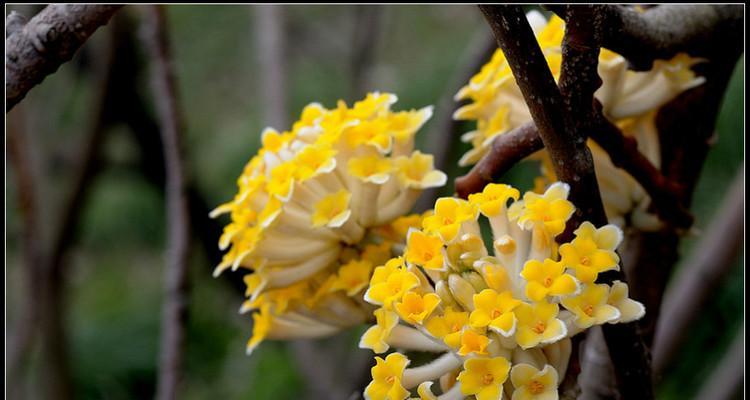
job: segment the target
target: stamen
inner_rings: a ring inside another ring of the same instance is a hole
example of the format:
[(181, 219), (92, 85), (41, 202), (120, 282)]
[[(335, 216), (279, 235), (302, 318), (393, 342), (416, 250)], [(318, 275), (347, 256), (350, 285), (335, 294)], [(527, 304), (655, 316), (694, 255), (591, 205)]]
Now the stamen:
[(530, 393), (536, 395), (540, 394), (544, 391), (545, 387), (542, 383), (536, 380), (532, 381), (528, 384), (528, 389)]

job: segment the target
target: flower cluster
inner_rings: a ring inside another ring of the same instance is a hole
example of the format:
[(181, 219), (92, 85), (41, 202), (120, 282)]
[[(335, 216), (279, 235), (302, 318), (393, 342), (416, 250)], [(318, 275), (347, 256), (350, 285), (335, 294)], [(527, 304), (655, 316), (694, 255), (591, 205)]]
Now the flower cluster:
[(336, 108), (327, 109), (316, 103), (306, 106), (291, 130), (282, 132), (267, 128), (262, 134), (262, 148), (247, 164), (237, 182), (239, 189), (233, 200), (216, 208), (211, 216), (229, 213), (232, 221), (225, 227), (219, 242), (220, 249), (229, 249), (215, 271), (215, 276), (227, 269), (245, 268), (253, 272), (244, 276), (247, 299), (241, 311), (254, 311), (253, 335), (248, 344), (249, 353), (265, 338), (321, 337), (370, 319), (372, 307), (362, 301), (362, 294), (370, 279), (373, 268), (391, 258), (394, 246), (403, 245), (408, 227), (421, 225), (421, 215), (406, 216), (423, 189), (445, 184), (447, 175), (434, 169), (432, 156), (414, 150), (414, 135), (431, 116), (433, 107), (407, 111), (391, 111), (397, 96), (386, 93), (372, 93), (350, 107), (340, 100)]
[[(364, 299), (379, 307), (374, 313), (377, 323), (364, 333), (359, 346), (381, 354), (392, 347), (398, 349), (385, 358), (377, 357), (372, 372), (372, 381), (365, 391), (366, 399), (404, 400), (415, 386), (421, 399), (457, 399), (473, 395), (479, 400), (500, 399), (504, 393), (515, 399), (557, 399), (557, 386), (565, 373), (571, 350), (570, 337), (594, 325), (634, 321), (645, 314), (643, 305), (629, 298), (627, 284), (617, 281), (610, 285), (596, 282), (600, 272), (619, 269), (619, 258), (615, 251), (622, 239), (622, 231), (615, 224), (597, 227), (586, 221), (579, 226), (570, 242), (558, 244), (555, 240), (576, 208), (567, 199), (569, 188), (565, 183), (553, 183), (543, 194), (526, 192), (521, 200), (519, 190), (503, 184), (491, 184), (467, 200), (446, 197), (437, 200), (433, 213), (422, 220), (421, 228), (410, 228), (404, 253), (375, 268)], [(401, 351), (435, 352), (434, 361), (408, 369), (409, 360)], [(491, 255), (483, 242), (479, 216), (486, 217), (493, 238)], [(436, 396), (430, 388), (434, 382), (439, 382), (441, 396)]]
[[(598, 72), (603, 84), (594, 95), (601, 102), (603, 115), (620, 127), (624, 134), (637, 140), (639, 149), (656, 167), (660, 164), (659, 143), (654, 121), (657, 109), (684, 91), (702, 84), (705, 79), (692, 73), (691, 66), (701, 61), (682, 53), (669, 60), (657, 60), (650, 71), (638, 72), (628, 70), (626, 58), (602, 47), (599, 58)], [(502, 51), (498, 49), (487, 64), (455, 95), (456, 100), (469, 100), (468, 104), (458, 109), (453, 118), (460, 120), (476, 120), (477, 128), (463, 135), (463, 140), (472, 144), (472, 148), (461, 158), (459, 165), (466, 166), (474, 164), (486, 154), (495, 138), (531, 120), (530, 114)], [(633, 178), (613, 165), (607, 154), (593, 142), (589, 141), (598, 175), (606, 212), (611, 222), (624, 226), (624, 216), (632, 213), (633, 225), (643, 228), (652, 228), (656, 226), (655, 217), (645, 211), (648, 204), (646, 193)], [(554, 15), (548, 22), (537, 12), (531, 12), (527, 16), (536, 33), (536, 37), (555, 79), (559, 77), (562, 58), (561, 44), (564, 34), (564, 21)], [(539, 180), (539, 189), (557, 180), (552, 169), (546, 152), (542, 151), (535, 157), (542, 160), (543, 178)]]

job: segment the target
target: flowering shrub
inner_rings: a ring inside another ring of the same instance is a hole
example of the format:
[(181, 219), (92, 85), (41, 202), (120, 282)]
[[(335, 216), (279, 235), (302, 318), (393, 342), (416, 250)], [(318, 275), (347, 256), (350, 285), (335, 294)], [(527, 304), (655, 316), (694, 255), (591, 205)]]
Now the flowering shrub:
[(316, 103), (306, 106), (290, 131), (279, 132), (268, 127), (262, 134), (262, 148), (247, 164), (237, 182), (239, 189), (233, 200), (216, 208), (211, 216), (229, 213), (232, 220), (224, 229), (218, 245), (228, 251), (215, 270), (215, 276), (227, 269), (243, 268), (253, 271), (244, 277), (247, 300), (240, 311), (253, 311), (254, 327), (247, 349), (249, 353), (265, 338), (321, 337), (367, 320), (373, 309), (361, 300), (373, 268), (391, 258), (393, 246), (403, 242), (408, 228), (421, 224), (421, 215), (406, 215), (423, 189), (445, 184), (447, 175), (434, 169), (432, 156), (414, 150), (414, 135), (431, 116), (433, 107), (407, 111), (391, 111), (397, 96), (387, 93), (372, 93), (349, 108), (342, 100), (335, 109), (327, 109)]
[[(377, 322), (361, 337), (360, 346), (381, 354), (392, 347), (399, 349), (385, 358), (376, 357), (376, 366), (372, 368), (372, 382), (365, 390), (365, 398), (399, 400), (409, 397), (409, 389), (417, 387), (421, 399), (436, 399), (430, 388), (434, 381), (439, 381), (443, 398), (450, 399), (473, 395), (480, 400), (500, 398), (503, 392), (515, 399), (557, 398), (557, 386), (565, 373), (571, 350), (570, 337), (594, 325), (634, 321), (644, 315), (644, 306), (628, 297), (627, 284), (617, 281), (611, 285), (595, 283), (599, 273), (618, 268), (619, 258), (615, 251), (622, 240), (622, 231), (614, 224), (598, 227), (584, 221), (574, 233), (576, 238), (559, 246), (555, 239), (575, 210), (567, 198), (569, 187), (560, 182), (552, 184), (543, 194), (528, 192), (519, 200), (519, 191), (505, 184), (489, 184), (482, 192), (470, 196), (468, 201), (455, 198), (439, 198), (435, 204), (434, 213), (422, 220), (421, 228), (409, 228), (404, 254), (375, 268), (364, 299), (380, 307), (374, 313)], [(421, 351), (435, 353), (434, 361), (408, 369), (409, 360), (401, 351)], [(488, 220), (493, 239), (491, 252), (485, 247), (478, 219), (480, 215)]]
[[(637, 140), (639, 149), (656, 167), (660, 165), (659, 141), (655, 125), (655, 116), (658, 109), (684, 91), (702, 84), (705, 79), (695, 75), (690, 67), (702, 60), (681, 53), (669, 60), (657, 60), (650, 71), (638, 72), (627, 70), (627, 59), (602, 47), (599, 58), (598, 71), (603, 83), (594, 96), (601, 102), (603, 115), (617, 125), (624, 134)], [(531, 116), (502, 51), (498, 49), (489, 61), (455, 96), (455, 100), (469, 100), (468, 104), (458, 109), (454, 115), (454, 119), (477, 121), (476, 129), (465, 134), (461, 139), (472, 144), (472, 148), (458, 161), (461, 166), (473, 165), (486, 154), (495, 138), (531, 120)], [(588, 145), (592, 152), (606, 212), (611, 222), (624, 226), (624, 217), (634, 211), (631, 222), (640, 228), (652, 229), (659, 225), (654, 216), (646, 212), (648, 196), (633, 178), (613, 165), (608, 154), (590, 139)], [(555, 15), (547, 22), (538, 12), (533, 12), (526, 15), (535, 30), (538, 42), (555, 79), (559, 79), (562, 57), (562, 41), (564, 34), (564, 21)], [(543, 150), (534, 157), (542, 162), (542, 175), (537, 182), (537, 191), (543, 191), (545, 186), (557, 180), (548, 155)]]

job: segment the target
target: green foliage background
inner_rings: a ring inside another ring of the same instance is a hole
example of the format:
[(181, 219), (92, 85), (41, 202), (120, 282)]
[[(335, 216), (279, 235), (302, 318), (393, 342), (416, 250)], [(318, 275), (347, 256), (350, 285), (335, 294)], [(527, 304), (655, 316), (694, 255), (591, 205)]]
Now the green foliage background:
[[(155, 383), (165, 233), (162, 195), (133, 169), (139, 152), (123, 127), (109, 133), (105, 146), (106, 162), (95, 181), (86, 204), (78, 240), (69, 257), (67, 315), (76, 398), (125, 399), (151, 397)], [(261, 116), (265, 99), (258, 90), (260, 77), (252, 6), (168, 6), (168, 14), (181, 100), (187, 124), (185, 144), (191, 177), (210, 204), (217, 205), (234, 195), (236, 177), (258, 146), (260, 131), (266, 126)], [(191, 267), (192, 289), (184, 398), (298, 399), (305, 394), (305, 385), (285, 343), (266, 342), (250, 357), (244, 356), (244, 344), (250, 334), (250, 317), (237, 314), (241, 300), (223, 280), (210, 278), (212, 267), (196, 244)], [(469, 42), (483, 32), (490, 34), (478, 10), (470, 6), (386, 6), (370, 71), (373, 90), (391, 91), (399, 95), (398, 110), (438, 103), (450, 88), (445, 85), (465, 61), (461, 59)], [(88, 121), (94, 86), (88, 74), (80, 73), (80, 55), (31, 92), (23, 105), (28, 134), (34, 139), (33, 160), (39, 175), (43, 217), (38, 235), (48, 236), (75, 163), (76, 143), (83, 137)], [(352, 103), (350, 73), (353, 45), (355, 6), (284, 6), (290, 45), (286, 52), (291, 119), (312, 100), (332, 107), (340, 97)], [(686, 399), (696, 392), (742, 324), (744, 274), (739, 254), (732, 273), (701, 315), (684, 350), (660, 387), (659, 399)], [(697, 228), (706, 228), (744, 157), (743, 113), (744, 57), (739, 63), (726, 96), (718, 124), (719, 139), (709, 155), (694, 199)], [(13, 171), (9, 170), (6, 188), (7, 235), (6, 276), (8, 324), (14, 326), (21, 289), (19, 220)], [(536, 167), (525, 163), (509, 173), (507, 181), (527, 189)], [(453, 177), (466, 171), (454, 166), (464, 147), (456, 147), (448, 173)], [(435, 116), (419, 135), (421, 149), (435, 129)], [(682, 255), (687, 258), (698, 238), (687, 238), (682, 245)], [(96, 33), (87, 46), (101, 45), (103, 30)], [(32, 374), (28, 383), (32, 388), (36, 378)]]

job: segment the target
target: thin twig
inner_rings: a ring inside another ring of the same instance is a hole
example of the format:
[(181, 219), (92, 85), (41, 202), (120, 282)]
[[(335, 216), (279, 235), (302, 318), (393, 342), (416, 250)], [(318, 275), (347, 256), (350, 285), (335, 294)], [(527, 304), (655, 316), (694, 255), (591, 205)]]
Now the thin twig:
[[(26, 140), (26, 134), (23, 123), (22, 108), (20, 108), (8, 116), (7, 149), (10, 163), (14, 171), (18, 201), (21, 219), (21, 244), (23, 249), (21, 266), (24, 283), (21, 298), (20, 310), (8, 342), (6, 363), (8, 382), (18, 382), (22, 372), (21, 368), (32, 346), (37, 329), (39, 309), (38, 304), (35, 298), (40, 291), (40, 286), (44, 273), (41, 238), (37, 231), (39, 216), (35, 185), (35, 178), (29, 153), (30, 147)], [(10, 398), (16, 398), (21, 387), (20, 383), (8, 386)]]
[(706, 380), (695, 399), (727, 400), (739, 398), (739, 394), (742, 393), (744, 373), (744, 357), (745, 353), (744, 338), (744, 330), (740, 329), (736, 335), (732, 343), (727, 350), (712, 374)]
[(744, 166), (742, 166), (736, 175), (731, 187), (708, 228), (703, 234), (703, 239), (694, 250), (686, 265), (682, 267), (665, 294), (661, 313), (670, 317), (658, 320), (654, 345), (654, 372), (658, 375), (665, 370), (686, 338), (686, 332), (690, 332), (689, 328), (696, 320), (705, 305), (731, 268), (743, 242), (742, 238), (744, 215)]
[[(635, 70), (650, 70), (655, 59), (668, 59), (680, 52), (684, 52), (697, 57), (714, 58), (736, 47), (736, 42), (724, 41), (732, 31), (742, 33), (744, 14), (742, 5), (663, 5), (651, 8), (641, 13), (630, 7), (614, 5), (607, 5), (601, 7), (607, 28), (604, 32), (602, 45), (624, 56)], [(546, 6), (565, 20), (565, 6), (557, 5)]]
[(6, 38), (6, 63), (5, 67), (6, 81), (6, 112), (23, 99), (28, 91), (43, 80), (46, 76), (55, 72), (60, 65), (70, 60), (81, 45), (101, 26), (107, 23), (114, 13), (122, 7), (121, 5), (49, 5), (25, 25)]
[(288, 124), (289, 114), (287, 106), (287, 93), (286, 82), (288, 78), (286, 64), (286, 32), (284, 24), (284, 11), (283, 6), (275, 5), (257, 5), (253, 7), (255, 24), (255, 34), (258, 46), (258, 57), (260, 64), (259, 82), (261, 90), (265, 115), (264, 120), (265, 124), (281, 130), (286, 129)]
[(162, 316), (160, 346), (159, 374), (156, 398), (165, 400), (177, 398), (178, 388), (181, 379), (189, 300), (188, 289), (189, 218), (187, 198), (185, 188), (185, 174), (181, 150), (181, 135), (184, 128), (179, 110), (176, 85), (167, 35), (166, 16), (163, 6), (153, 5), (146, 8), (144, 16), (144, 43), (152, 62), (152, 81), (154, 100), (157, 106), (166, 168), (166, 202), (168, 230), (168, 259), (165, 277), (165, 297)]
[(456, 178), (455, 183), (456, 192), (459, 197), (466, 198), (473, 193), (480, 192), (487, 184), (496, 182), (513, 166), (536, 151), (541, 150), (544, 146), (534, 123), (531, 121), (495, 138), (489, 151), (466, 175)]
[(667, 179), (638, 149), (637, 141), (633, 138), (624, 135), (618, 128), (599, 113), (596, 128), (589, 131), (592, 139), (606, 151), (615, 166), (623, 169), (631, 175), (643, 188), (648, 193), (657, 214), (661, 220), (681, 229), (688, 229), (693, 224), (693, 217), (681, 203), (680, 196), (682, 189), (679, 185)]

